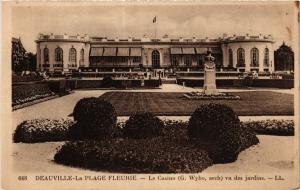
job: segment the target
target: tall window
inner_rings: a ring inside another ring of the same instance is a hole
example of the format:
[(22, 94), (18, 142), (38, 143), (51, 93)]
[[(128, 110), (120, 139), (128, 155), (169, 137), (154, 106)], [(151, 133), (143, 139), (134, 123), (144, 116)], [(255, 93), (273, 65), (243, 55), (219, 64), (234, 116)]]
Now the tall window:
[(48, 64), (49, 62), (49, 50), (46, 46), (46, 49), (45, 47), (43, 51), (44, 59), (44, 64)]
[(69, 62), (74, 63), (72, 64), (76, 64), (76, 49), (75, 48), (71, 48), (69, 51)]
[(184, 61), (185, 66), (190, 67), (192, 65), (192, 61), (190, 56), (185, 56)]
[(228, 67), (233, 67), (233, 53), (232, 49), (229, 49), (228, 54), (229, 58), (228, 62), (229, 60), (229, 64)]
[(62, 48), (59, 48), (59, 47), (55, 49), (55, 61), (58, 62), (62, 63), (63, 61), (63, 52)]
[(84, 62), (84, 49), (81, 49), (80, 54), (80, 64), (83, 64)]
[(269, 66), (269, 49), (267, 48), (265, 48), (264, 53), (264, 65), (265, 67)]
[(160, 53), (156, 50), (155, 49), (152, 53), (152, 67), (155, 68), (159, 68), (160, 66)]
[(254, 67), (258, 67), (259, 65), (259, 52), (257, 48), (252, 48), (251, 51), (251, 66)]
[(171, 56), (171, 66), (175, 67), (179, 65), (178, 64), (179, 62), (177, 57), (175, 56)]
[(198, 68), (199, 66), (201, 70), (202, 69), (204, 68), (204, 56), (199, 56), (197, 59)]
[(240, 67), (244, 67), (245, 65), (245, 52), (243, 48), (239, 48), (237, 51), (237, 58), (238, 66)]

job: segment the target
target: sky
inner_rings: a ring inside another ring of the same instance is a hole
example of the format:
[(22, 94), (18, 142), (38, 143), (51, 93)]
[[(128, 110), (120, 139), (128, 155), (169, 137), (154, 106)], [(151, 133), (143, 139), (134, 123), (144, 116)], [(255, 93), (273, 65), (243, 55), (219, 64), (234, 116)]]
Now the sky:
[(122, 37), (127, 37), (131, 36), (139, 38), (146, 34), (149, 37), (154, 37), (155, 29), (155, 24), (151, 23), (155, 15), (157, 19), (156, 27), (157, 29), (157, 38), (167, 34), (171, 37), (197, 37), (201, 38), (210, 37), (215, 38), (222, 37), (223, 33), (241, 35), (248, 33), (251, 35), (257, 35), (260, 33), (264, 35), (272, 34), (276, 42), (275, 49), (285, 41), (287, 45), (293, 46), (295, 32), (293, 32), (295, 13), (296, 10), (293, 2), (277, 3), (241, 3), (233, 2), (224, 4), (177, 4), (146, 5), (138, 4), (114, 4), (98, 3), (93, 5), (88, 3), (80, 4), (59, 4), (49, 3), (47, 6), (39, 4), (17, 4), (12, 9), (11, 15), (12, 21), (12, 36), (21, 38), (22, 43), (27, 51), (36, 52), (36, 46), (34, 40), (36, 40), (39, 33), (48, 34), (62, 34), (66, 33), (72, 35), (80, 34), (81, 35), (87, 34), (91, 36)]

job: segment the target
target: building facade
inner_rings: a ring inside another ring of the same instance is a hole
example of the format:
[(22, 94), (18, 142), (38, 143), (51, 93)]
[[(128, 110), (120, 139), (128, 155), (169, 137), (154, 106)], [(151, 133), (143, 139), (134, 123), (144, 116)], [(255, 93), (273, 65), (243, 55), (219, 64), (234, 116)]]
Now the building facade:
[(158, 39), (152, 39), (145, 36), (138, 38), (130, 37), (125, 39), (121, 38), (91, 37), (87, 35), (81, 36), (80, 35), (72, 36), (66, 34), (62, 35), (46, 35), (40, 34), (36, 41), (37, 47), (37, 70), (53, 73), (57, 72), (64, 73), (76, 71), (104, 72), (131, 71), (137, 68), (142, 68), (152, 71), (163, 71), (173, 72), (177, 70), (184, 71), (202, 71), (204, 64), (204, 58), (208, 50), (212, 52), (212, 54), (215, 58), (216, 68), (221, 71), (227, 70), (244, 72), (253, 71), (262, 72), (267, 71), (274, 72), (274, 54), (273, 45), (274, 41), (271, 35), (265, 36), (262, 35), (254, 36), (247, 35), (243, 36), (228, 36), (224, 33), (223, 37), (211, 39), (209, 38), (171, 38), (166, 35)]

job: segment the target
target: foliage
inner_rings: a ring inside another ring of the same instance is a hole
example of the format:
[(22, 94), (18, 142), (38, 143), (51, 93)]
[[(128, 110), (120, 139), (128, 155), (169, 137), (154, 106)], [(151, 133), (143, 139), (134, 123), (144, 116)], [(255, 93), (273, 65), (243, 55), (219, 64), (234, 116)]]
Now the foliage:
[(124, 136), (131, 138), (141, 139), (142, 138), (150, 138), (158, 136), (160, 131), (163, 126), (163, 125), (162, 121), (151, 113), (149, 112), (139, 112), (141, 113), (136, 113), (130, 116), (130, 117), (127, 121), (124, 127)]
[(12, 87), (12, 104), (15, 105), (16, 105), (30, 101), (37, 100), (35, 99), (43, 98), (48, 96), (53, 95), (53, 93), (49, 87), (48, 84), (44, 83), (36, 83), (32, 84), (16, 85), (14, 85)]
[(235, 161), (237, 157), (240, 150), (241, 141), (240, 138), (241, 131), (239, 118), (233, 110), (229, 107), (225, 105), (211, 103), (198, 107), (192, 115), (189, 121), (188, 133), (191, 140), (193, 141), (201, 147), (205, 147), (210, 146), (213, 150), (217, 149), (217, 151), (208, 152), (214, 163), (222, 163), (231, 162)]
[(104, 76), (103, 80), (102, 81), (102, 87), (106, 88), (111, 87), (113, 86), (113, 82), (114, 82), (111, 76)]
[(247, 128), (251, 129), (257, 133), (257, 134), (276, 135), (285, 136), (294, 135), (294, 121), (292, 120), (263, 120), (259, 121), (250, 121), (242, 122), (242, 126), (245, 128)]
[(116, 125), (117, 120), (117, 116), (114, 108), (111, 103), (101, 99), (92, 97), (90, 98), (84, 98), (78, 101), (75, 107), (73, 112), (74, 120), (77, 121), (77, 126), (80, 133), (81, 137), (92, 138), (101, 138), (110, 137)]
[(55, 161), (62, 164), (86, 168), (94, 170), (107, 170), (116, 172), (137, 173), (195, 173), (199, 172), (213, 164), (206, 151), (194, 148), (190, 146), (181, 146), (172, 141), (164, 141), (164, 139), (160, 137), (149, 139), (127, 139), (119, 140), (115, 139), (98, 141), (78, 141), (66, 143), (56, 154), (54, 158)]
[(72, 120), (68, 119), (53, 120), (47, 119), (32, 119), (34, 120), (29, 120), (25, 121), (18, 125), (15, 131), (13, 138), (14, 142), (35, 143), (35, 142), (56, 141), (63, 141), (68, 139), (68, 134), (69, 126), (70, 126), (74, 123)]

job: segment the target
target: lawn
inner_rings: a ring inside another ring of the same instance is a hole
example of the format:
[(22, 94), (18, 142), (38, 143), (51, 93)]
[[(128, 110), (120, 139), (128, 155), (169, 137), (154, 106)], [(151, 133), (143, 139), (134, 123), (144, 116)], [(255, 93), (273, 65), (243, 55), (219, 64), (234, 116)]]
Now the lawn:
[(212, 102), (225, 104), (229, 106), (241, 116), (273, 115), (294, 115), (293, 95), (274, 92), (260, 91), (250, 91), (248, 92), (233, 92), (229, 94), (240, 96), (241, 100), (193, 100), (183, 97), (183, 93), (171, 92), (173, 93), (161, 92), (108, 92), (102, 95), (101, 98), (110, 101), (116, 109), (118, 116), (128, 116), (135, 112), (146, 111), (152, 112), (156, 115), (183, 116), (190, 116), (198, 106)]

